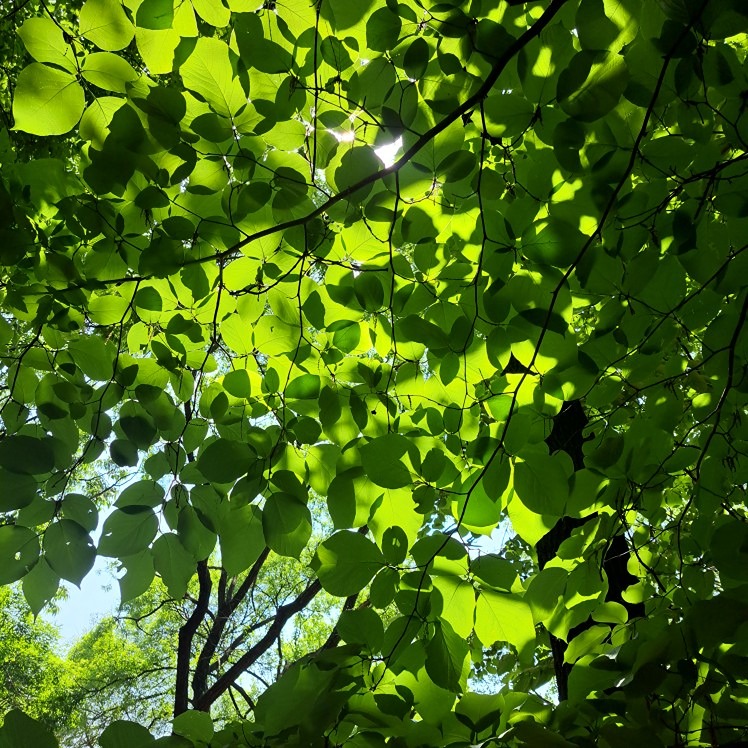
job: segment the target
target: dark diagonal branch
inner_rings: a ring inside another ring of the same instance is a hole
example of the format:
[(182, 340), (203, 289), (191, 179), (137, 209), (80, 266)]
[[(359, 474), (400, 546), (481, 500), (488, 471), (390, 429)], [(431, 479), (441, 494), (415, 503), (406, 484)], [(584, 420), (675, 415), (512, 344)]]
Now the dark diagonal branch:
[(189, 705), (188, 694), (190, 661), (194, 636), (200, 624), (208, 611), (212, 586), (210, 572), (206, 561), (200, 561), (197, 565), (197, 570), (199, 585), (199, 592), (197, 602), (193, 611), (188, 620), (180, 628), (178, 636), (176, 681), (175, 686), (174, 715), (175, 717), (187, 710)]
[(227, 624), (231, 616), (246, 597), (255, 584), (261, 569), (269, 554), (269, 549), (265, 548), (249, 571), (236, 592), (232, 594), (226, 594), (225, 576), (221, 575), (223, 581), (222, 588), (224, 592), (220, 596), (217, 612), (205, 642), (199, 655), (192, 682), (194, 700), (200, 699), (207, 689), (207, 680), (210, 670), (211, 661), (216, 651)]
[(315, 218), (321, 216), (336, 204), (349, 198), (361, 189), (397, 172), (427, 145), (452, 124), (473, 110), (489, 93), (507, 66), (524, 47), (539, 36), (542, 31), (565, 4), (568, 0), (552, 0), (540, 18), (499, 55), (489, 74), (476, 92), (422, 135), (391, 165), (373, 173), (334, 195), (312, 211), (298, 218), (277, 224), (251, 234), (224, 251), (211, 256), (185, 261), (186, 265), (227, 258), (254, 241), (266, 236), (282, 232), (294, 227), (305, 225)]
[(269, 649), (280, 635), (285, 624), (296, 614), (304, 609), (321, 590), (321, 583), (315, 579), (297, 598), (290, 603), (279, 607), (272, 623), (263, 637), (254, 645), (211, 686), (200, 697), (195, 699), (194, 704), (196, 709), (207, 711), (214, 702), (252, 665)]

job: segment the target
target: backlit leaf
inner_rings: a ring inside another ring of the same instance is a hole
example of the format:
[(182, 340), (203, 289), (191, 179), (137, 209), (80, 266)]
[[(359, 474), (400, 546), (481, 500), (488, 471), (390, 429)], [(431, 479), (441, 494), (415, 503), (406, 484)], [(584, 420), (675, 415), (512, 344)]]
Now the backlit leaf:
[(104, 523), (98, 549), (99, 555), (121, 558), (138, 552), (148, 547), (156, 535), (158, 527), (158, 520), (153, 511), (147, 507), (128, 507), (113, 511)]
[(62, 29), (50, 18), (43, 16), (41, 17), (32, 17), (25, 20), (18, 33), (30, 55), (38, 62), (48, 62), (62, 67), (72, 73), (76, 73), (75, 54), (72, 46), (65, 41)]
[(408, 440), (403, 436), (396, 434), (387, 434), (373, 440), (361, 448), (361, 457), (364, 470), (371, 481), (376, 484), (388, 488), (398, 488), (408, 485), (411, 481), (410, 472), (404, 461), (409, 445)]
[(35, 135), (56, 135), (68, 133), (78, 122), (85, 107), (84, 93), (74, 75), (50, 67), (40, 63), (32, 63), (19, 74), (14, 97), (13, 110), (16, 128)]
[(535, 637), (534, 624), (529, 605), (514, 595), (483, 589), (478, 593), (475, 614), (475, 633), (486, 647), (498, 642), (505, 642), (514, 645), (521, 658), (526, 660), (530, 657)]
[(0, 584), (9, 584), (18, 580), (33, 566), (39, 555), (39, 542), (35, 533), (28, 528), (15, 525), (0, 526), (0, 557), (5, 560), (0, 571)]
[(62, 519), (49, 525), (44, 534), (44, 541), (43, 546), (45, 559), (52, 569), (62, 578), (79, 585), (85, 576), (93, 566), (96, 555), (96, 550), (89, 534), (76, 522), (70, 519)]
[(180, 69), (186, 87), (200, 96), (212, 106), (217, 113), (229, 117), (235, 115), (247, 102), (247, 97), (238, 79), (234, 74), (229, 57), (229, 48), (225, 43), (213, 38), (199, 38), (190, 57)]
[(273, 493), (268, 497), (263, 508), (262, 519), (263, 530), (267, 545), (279, 555), (290, 556), (298, 558), (311, 536), (312, 528), (310, 511), (304, 502), (294, 496), (284, 493)]
[(117, 51), (125, 48), (133, 38), (134, 32), (134, 27), (127, 17), (119, 0), (86, 0), (81, 9), (79, 17), (79, 32), (101, 49), (109, 51)]
[(378, 548), (368, 539), (359, 533), (341, 531), (331, 536), (319, 546), (312, 562), (312, 566), (326, 591), (333, 595), (344, 597), (358, 592), (371, 581), (374, 575), (384, 564), (384, 559)]

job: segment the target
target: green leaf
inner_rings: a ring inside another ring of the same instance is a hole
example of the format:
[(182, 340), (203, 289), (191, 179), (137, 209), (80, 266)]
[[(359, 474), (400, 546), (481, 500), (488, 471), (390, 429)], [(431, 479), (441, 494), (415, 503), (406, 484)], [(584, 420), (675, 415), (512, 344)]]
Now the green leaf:
[(121, 558), (137, 553), (148, 547), (155, 537), (158, 529), (158, 520), (153, 511), (147, 507), (132, 506), (124, 509), (117, 509), (111, 513), (104, 523), (98, 549), (99, 555)]
[(38, 615), (47, 603), (53, 599), (59, 589), (60, 577), (51, 568), (43, 556), (23, 578), (22, 583), (23, 594), (34, 616)]
[(115, 720), (108, 725), (99, 738), (99, 743), (102, 748), (142, 748), (154, 742), (154, 739), (150, 732), (143, 726), (131, 721), (119, 720)]
[(175, 734), (183, 736), (195, 742), (200, 741), (207, 744), (212, 739), (214, 732), (213, 723), (210, 715), (205, 712), (191, 710), (182, 713), (175, 718), (173, 722), (173, 730)]
[(190, 506), (185, 506), (180, 509), (177, 527), (177, 533), (184, 546), (196, 560), (206, 560), (214, 549), (217, 538), (215, 533), (206, 528), (200, 520), (194, 508)]
[(155, 569), (160, 575), (171, 597), (176, 600), (181, 600), (186, 593), (188, 584), (196, 570), (195, 558), (185, 549), (177, 535), (173, 533), (166, 533), (158, 538), (153, 544), (152, 551)]
[(0, 529), (0, 584), (5, 585), (16, 581), (24, 576), (31, 568), (38, 559), (40, 550), (37, 535), (28, 528), (16, 525), (2, 525)]
[(139, 460), (138, 449), (136, 445), (129, 441), (124, 439), (114, 439), (110, 445), (110, 455), (114, 463), (122, 467), (131, 467), (137, 465)]
[(292, 380), (287, 386), (285, 390), (286, 397), (292, 399), (315, 399), (319, 396), (321, 381), (319, 376), (310, 374), (304, 374)]
[(425, 665), (426, 671), (433, 682), (437, 685), (452, 691), (459, 691), (463, 675), (467, 673), (466, 662), (469, 652), (468, 642), (457, 634), (451, 626), (445, 621), (435, 622), (435, 632), (426, 646), (426, 660)]
[(511, 644), (516, 648), (521, 660), (525, 661), (532, 660), (532, 646), (535, 641), (535, 634), (533, 618), (529, 605), (515, 595), (483, 589), (477, 594), (475, 617), (475, 633), (484, 645), (489, 647), (498, 642), (505, 642)]
[(58, 135), (68, 133), (78, 122), (85, 107), (85, 99), (83, 90), (72, 73), (61, 71), (40, 63), (31, 63), (18, 76), (13, 102), (13, 113), (15, 121), (15, 128), (36, 135)]
[(252, 390), (251, 385), (251, 380), (247, 369), (238, 369), (225, 375), (223, 381), (223, 385), (227, 392), (235, 397), (244, 398), (249, 398)]
[(530, 226), (522, 235), (522, 250), (528, 258), (540, 264), (545, 264), (563, 268), (567, 267), (576, 261), (585, 243), (585, 238), (580, 230), (565, 220), (553, 217), (549, 217)]
[(464, 694), (455, 707), (455, 713), (458, 719), (476, 731), (480, 732), (497, 723), (504, 708), (504, 700), (500, 694), (482, 694), (469, 692)]
[(29, 505), (37, 495), (38, 483), (32, 475), (25, 475), (11, 472), (5, 469), (0, 469), (0, 512), (7, 512), (22, 508)]
[(155, 30), (171, 29), (174, 19), (174, 5), (173, 0), (144, 0), (138, 7), (136, 18), (136, 25), (140, 28)]
[(598, 120), (612, 110), (618, 103), (626, 87), (628, 80), (628, 72), (624, 56), (606, 50), (600, 51), (583, 50), (574, 56), (568, 66), (559, 77), (557, 92), (560, 104), (565, 112), (576, 119), (587, 122)]
[(74, 74), (77, 70), (75, 54), (72, 46), (65, 41), (62, 29), (50, 18), (46, 16), (26, 18), (18, 32), (29, 54), (38, 62), (48, 62), (59, 66)]
[(180, 33), (173, 29), (154, 30), (139, 28), (136, 31), (137, 48), (149, 72), (153, 74), (170, 74), (173, 68), (176, 50), (181, 40)]
[(10, 435), (0, 441), (0, 466), (11, 472), (27, 475), (39, 475), (49, 473), (54, 467), (54, 453), (51, 440), (22, 435)]
[(242, 13), (236, 17), (234, 25), (237, 45), (243, 62), (249, 69), (253, 69), (270, 74), (287, 72), (291, 67), (292, 59), (288, 50), (271, 39), (266, 38), (261, 15), (253, 13)]
[(403, 59), (403, 67), (408, 78), (415, 80), (421, 78), (425, 71), (431, 55), (431, 51), (425, 38), (419, 36), (412, 41), (405, 52)]
[(83, 62), (81, 69), (82, 76), (89, 82), (105, 90), (121, 93), (125, 93), (127, 89), (127, 84), (136, 80), (139, 76), (129, 63), (121, 57), (110, 52), (99, 52), (87, 55)]
[(541, 454), (532, 454), (527, 456), (526, 460), (515, 464), (514, 475), (514, 487), (517, 495), (525, 507), (538, 514), (549, 514), (563, 517), (565, 507), (565, 503), (569, 495), (568, 479), (559, 457)]
[(49, 565), (61, 578), (69, 581), (79, 586), (83, 579), (93, 566), (96, 556), (96, 550), (89, 534), (75, 521), (68, 519), (61, 519), (49, 525), (45, 531), (43, 544), (44, 556)]
[(254, 349), (254, 344), (252, 338), (252, 329), (239, 315), (235, 314), (226, 318), (221, 324), (220, 329), (223, 340), (233, 351), (240, 355), (246, 355), (251, 353)]
[(193, 0), (193, 6), (198, 15), (207, 23), (218, 28), (222, 28), (226, 26), (230, 20), (231, 14), (230, 10), (221, 3), (220, 0)]
[(3, 724), (0, 730), (0, 745), (4, 748), (59, 748), (59, 744), (55, 737), (48, 731), (46, 727), (19, 710), (14, 709), (5, 714)]
[(221, 563), (229, 575), (236, 575), (248, 569), (259, 557), (265, 547), (265, 541), (263, 529), (262, 512), (256, 505), (251, 505), (231, 507), (220, 520), (217, 529), (220, 542), (221, 554)]
[(381, 162), (373, 149), (368, 146), (360, 146), (345, 150), (332, 175), (328, 168), (328, 177), (339, 191), (347, 189), (380, 170)]
[(403, 528), (395, 525), (386, 529), (383, 534), (381, 545), (384, 556), (388, 563), (395, 565), (401, 564), (405, 559), (408, 549), (408, 538)]
[(378, 652), (382, 645), (384, 634), (384, 627), (381, 617), (371, 608), (358, 608), (360, 609), (343, 611), (338, 621), (336, 628), (343, 641), (350, 644), (361, 644), (367, 647), (371, 652)]
[(267, 499), (264, 505), (262, 515), (262, 525), (266, 543), (273, 550), (280, 555), (299, 558), (311, 536), (312, 530), (311, 514), (305, 502), (290, 494), (284, 493), (273, 493)]
[(475, 605), (475, 592), (472, 584), (457, 577), (444, 575), (445, 576), (434, 576), (432, 581), (441, 599), (441, 608), (440, 617), (451, 626), (456, 633), (465, 639), (473, 632), (473, 621)]
[(164, 489), (157, 482), (149, 480), (143, 480), (134, 482), (130, 485), (120, 494), (115, 503), (115, 506), (121, 509), (125, 507), (144, 507), (157, 508), (162, 504), (164, 497)]
[(377, 273), (362, 273), (353, 279), (354, 292), (359, 303), (363, 309), (369, 312), (375, 312), (382, 308), (384, 301), (384, 289)]
[(410, 647), (413, 641), (420, 631), (423, 625), (422, 621), (417, 616), (409, 615), (403, 615), (392, 620), (386, 630), (382, 647), (382, 651), (387, 658), (388, 662), (393, 663), (397, 661)]
[(127, 17), (121, 4), (118, 0), (86, 0), (79, 14), (79, 32), (102, 50), (115, 51), (123, 49), (129, 44), (134, 35), (134, 27)]
[(362, 464), (368, 478), (377, 485), (387, 488), (400, 488), (411, 484), (412, 480), (410, 471), (404, 463), (402, 458), (406, 455), (410, 444), (404, 436), (398, 434), (390, 433), (374, 439), (360, 448)]
[(532, 103), (517, 93), (490, 94), (483, 103), (483, 107), (489, 134), (494, 137), (505, 138), (513, 138), (519, 135), (529, 127), (532, 121), (534, 110)]
[(384, 564), (384, 558), (381, 552), (373, 542), (359, 533), (344, 531), (333, 534), (318, 547), (311, 565), (325, 590), (335, 596), (346, 597), (357, 593), (369, 583), (376, 573)]
[(631, 12), (632, 9), (608, 0), (584, 0), (579, 6), (576, 16), (576, 28), (581, 46), (586, 49), (619, 51), (623, 45), (632, 41), (638, 29), (638, 21), (637, 14)]
[(232, 483), (247, 472), (254, 459), (252, 450), (246, 444), (228, 439), (219, 438), (200, 450), (197, 462), (197, 467), (207, 480), (217, 483)]
[(347, 320), (339, 320), (330, 324), (327, 328), (328, 332), (333, 332), (333, 346), (344, 353), (350, 353), (357, 347), (361, 339), (361, 328), (358, 322)]
[(115, 349), (111, 346), (107, 346), (104, 340), (97, 336), (87, 336), (70, 342), (68, 349), (72, 354), (76, 364), (86, 376), (95, 381), (108, 381), (112, 379), (114, 372)]
[(184, 84), (188, 89), (202, 97), (217, 113), (230, 118), (247, 104), (247, 97), (238, 79), (234, 74), (229, 57), (229, 47), (223, 42), (214, 38), (199, 38), (192, 53), (180, 70)]
[(374, 11), (368, 18), (366, 22), (366, 44), (369, 49), (380, 52), (388, 52), (396, 46), (401, 32), (402, 22), (399, 16), (389, 7), (383, 7)]
[(125, 574), (118, 579), (120, 590), (121, 605), (136, 598), (148, 590), (154, 578), (155, 574), (152, 554), (148, 548), (139, 553), (120, 558), (121, 568), (125, 568)]

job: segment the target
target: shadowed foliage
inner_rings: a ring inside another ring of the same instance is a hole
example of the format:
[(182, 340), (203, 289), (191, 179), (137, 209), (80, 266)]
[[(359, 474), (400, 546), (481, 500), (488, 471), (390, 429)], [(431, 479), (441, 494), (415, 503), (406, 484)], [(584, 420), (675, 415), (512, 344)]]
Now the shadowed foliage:
[[(402, 0), (277, 0), (86, 0), (80, 5), (3, 2), (4, 127), (0, 138), (0, 584), (19, 582), (34, 614), (54, 599), (62, 579), (78, 585), (101, 555), (118, 564), (123, 605), (159, 591), (178, 616), (168, 674), (175, 734), (156, 736), (136, 721), (114, 720), (100, 736), (102, 748), (121, 746), (628, 746), (737, 745), (748, 738), (748, 531), (747, 518), (748, 272), (748, 12), (742, 0)], [(16, 709), (0, 729), (0, 746), (55, 745), (43, 727)], [(110, 500), (79, 486), (116, 468), (124, 475)]]

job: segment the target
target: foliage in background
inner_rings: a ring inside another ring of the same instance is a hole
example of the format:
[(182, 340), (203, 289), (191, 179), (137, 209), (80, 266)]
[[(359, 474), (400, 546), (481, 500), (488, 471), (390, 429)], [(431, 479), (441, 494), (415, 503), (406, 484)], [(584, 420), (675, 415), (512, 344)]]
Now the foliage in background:
[[(264, 746), (631, 745), (730, 745), (748, 733), (746, 463), (748, 134), (747, 13), (742, 0), (499, 0), (281, 0), (257, 7), (249, 0), (86, 0), (82, 5), (2, 7), (29, 55), (21, 67), (17, 42), (5, 38), (3, 103), (12, 99), (13, 129), (0, 132), (0, 418), (0, 584), (19, 582), (34, 613), (53, 600), (61, 580), (79, 583), (99, 555), (116, 560), (126, 606), (163, 584), (175, 616), (173, 676), (173, 730), (158, 745)], [(104, 518), (80, 483), (113, 463), (129, 475)], [(11, 710), (0, 730), (0, 745), (55, 745), (38, 724)], [(147, 726), (115, 720), (100, 735), (102, 748), (153, 743)], [(116, 626), (91, 633), (90, 648), (112, 653)], [(224, 706), (240, 697), (242, 718), (229, 718)]]
[(34, 622), (22, 595), (10, 587), (0, 588), (0, 711), (5, 713), (13, 709), (24, 709), (33, 717), (41, 718), (50, 729), (58, 729), (65, 721), (64, 712), (52, 705), (56, 693), (63, 690), (61, 682), (62, 661), (55, 652), (56, 635), (53, 626), (39, 621)]

